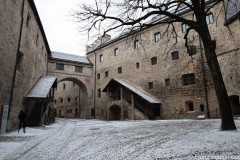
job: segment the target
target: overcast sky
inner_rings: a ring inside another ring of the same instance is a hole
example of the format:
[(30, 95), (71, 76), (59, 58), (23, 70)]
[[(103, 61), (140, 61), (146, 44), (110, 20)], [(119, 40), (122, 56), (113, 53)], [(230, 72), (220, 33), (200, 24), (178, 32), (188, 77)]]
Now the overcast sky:
[[(85, 56), (85, 45), (91, 43), (87, 41), (87, 35), (84, 36), (79, 33), (79, 29), (78, 29), (81, 24), (74, 22), (72, 17), (70, 16), (72, 12), (73, 9), (76, 9), (77, 5), (83, 0), (34, 0), (43, 26), (50, 46), (51, 51), (57, 51), (71, 54), (75, 54), (83, 56)], [(89, 2), (93, 0), (87, 0)]]

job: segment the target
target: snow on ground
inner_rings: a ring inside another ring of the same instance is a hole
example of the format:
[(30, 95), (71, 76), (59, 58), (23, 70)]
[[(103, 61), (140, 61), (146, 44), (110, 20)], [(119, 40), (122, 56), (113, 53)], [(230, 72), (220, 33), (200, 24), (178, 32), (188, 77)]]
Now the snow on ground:
[(240, 119), (234, 120), (239, 131), (219, 131), (220, 123), (220, 119), (208, 120), (163, 120), (151, 121), (147, 120), (139, 121), (112, 121), (90, 120), (66, 119), (57, 119), (55, 123), (51, 125), (43, 127), (27, 128), (26, 133), (14, 131), (0, 136), (0, 159), (7, 160), (17, 159), (18, 160), (31, 160), (35, 159), (48, 160), (120, 160), (149, 160), (172, 159), (187, 159), (191, 160), (196, 159), (240, 159)]

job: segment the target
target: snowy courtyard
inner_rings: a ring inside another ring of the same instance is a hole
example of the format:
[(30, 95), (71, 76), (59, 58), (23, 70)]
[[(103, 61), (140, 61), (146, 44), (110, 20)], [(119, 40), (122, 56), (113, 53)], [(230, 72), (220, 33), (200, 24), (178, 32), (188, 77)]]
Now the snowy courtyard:
[(33, 127), (27, 127), (25, 135), (21, 130), (20, 134), (16, 131), (9, 133), (0, 136), (0, 160), (40, 160), (96, 160), (149, 160), (172, 159), (187, 159), (191, 160), (196, 159), (240, 159), (240, 119), (235, 119), (235, 121), (238, 131), (219, 131), (220, 123), (220, 119), (208, 120), (163, 120), (151, 121), (147, 120), (141, 121), (112, 121), (90, 120), (66, 119), (57, 119), (55, 123), (49, 126)]

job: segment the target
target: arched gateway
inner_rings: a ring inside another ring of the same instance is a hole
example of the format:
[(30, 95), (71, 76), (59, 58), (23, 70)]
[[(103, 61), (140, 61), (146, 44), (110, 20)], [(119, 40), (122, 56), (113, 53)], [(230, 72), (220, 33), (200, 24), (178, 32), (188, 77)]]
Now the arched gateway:
[(117, 105), (114, 105), (109, 108), (108, 120), (121, 120), (121, 107)]
[(48, 68), (48, 75), (55, 76), (57, 77), (57, 87), (55, 90), (53, 107), (57, 110), (57, 117), (74, 118), (91, 118), (92, 90), (93, 83), (92, 76), (92, 63), (85, 57), (56, 52), (52, 52), (51, 57), (49, 57)]

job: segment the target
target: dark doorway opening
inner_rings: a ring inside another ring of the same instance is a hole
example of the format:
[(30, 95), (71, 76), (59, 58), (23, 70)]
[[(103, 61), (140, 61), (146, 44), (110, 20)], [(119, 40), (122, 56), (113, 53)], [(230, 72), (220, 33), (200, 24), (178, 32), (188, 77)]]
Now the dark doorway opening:
[(121, 108), (118, 106), (115, 105), (109, 108), (109, 120), (121, 120)]

